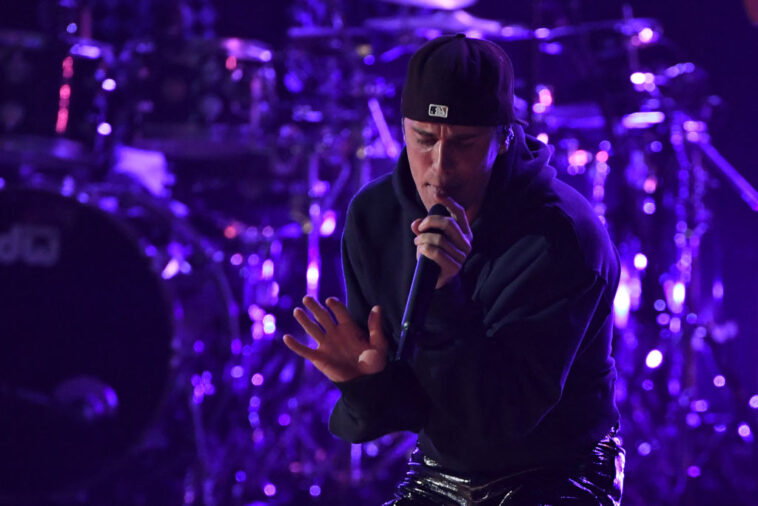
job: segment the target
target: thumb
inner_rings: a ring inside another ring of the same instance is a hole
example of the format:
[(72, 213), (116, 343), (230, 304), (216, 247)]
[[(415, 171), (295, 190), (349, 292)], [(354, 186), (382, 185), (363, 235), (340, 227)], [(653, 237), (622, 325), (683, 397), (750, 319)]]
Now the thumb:
[(381, 320), (381, 306), (374, 306), (371, 311), (368, 318), (369, 340), (371, 346), (384, 354), (388, 348), (388, 343), (382, 329)]

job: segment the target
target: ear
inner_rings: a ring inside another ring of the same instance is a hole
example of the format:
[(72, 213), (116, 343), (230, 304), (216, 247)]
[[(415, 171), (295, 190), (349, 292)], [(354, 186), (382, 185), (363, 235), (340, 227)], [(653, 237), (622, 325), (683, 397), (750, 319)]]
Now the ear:
[(498, 149), (498, 155), (506, 153), (510, 147), (515, 136), (512, 127), (508, 127), (508, 128), (504, 133), (504, 138), (500, 145)]

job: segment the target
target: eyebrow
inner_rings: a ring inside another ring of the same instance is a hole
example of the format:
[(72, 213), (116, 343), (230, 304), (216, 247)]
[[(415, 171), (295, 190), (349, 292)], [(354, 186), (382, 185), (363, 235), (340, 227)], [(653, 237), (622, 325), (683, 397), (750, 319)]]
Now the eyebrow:
[[(455, 135), (450, 138), (450, 140), (463, 141), (479, 137), (482, 134), (476, 133), (460, 133), (462, 134)], [(411, 129), (415, 132), (423, 137), (430, 138), (436, 138), (435, 134), (431, 132), (423, 130), (412, 125)]]

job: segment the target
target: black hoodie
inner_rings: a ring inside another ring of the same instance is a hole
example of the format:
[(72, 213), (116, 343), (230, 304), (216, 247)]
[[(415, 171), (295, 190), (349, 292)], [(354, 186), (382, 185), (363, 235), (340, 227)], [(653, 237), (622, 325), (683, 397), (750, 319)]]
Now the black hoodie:
[[(384, 371), (337, 384), (342, 394), (330, 417), (330, 430), (339, 437), (354, 443), (368, 441), (397, 430), (418, 431), (421, 451), (453, 471), (493, 476), (574, 458), (587, 451), (619, 421), (614, 399), (615, 365), (611, 357), (612, 305), (619, 278), (618, 257), (605, 229), (585, 198), (557, 178), (549, 165), (550, 149), (515, 126), (515, 145), (496, 159), (482, 208), (471, 226), (473, 235), (472, 250), (459, 274), (450, 283), (435, 291), (423, 334), (414, 347), (413, 358), (406, 362), (390, 362)], [(399, 337), (401, 318), (417, 257), (410, 222), (427, 214), (412, 179), (405, 151), (392, 174), (368, 184), (354, 198), (349, 207), (342, 246), (348, 308), (356, 322), (365, 327), (371, 306), (382, 305), (384, 334), (392, 337), (390, 356)]]

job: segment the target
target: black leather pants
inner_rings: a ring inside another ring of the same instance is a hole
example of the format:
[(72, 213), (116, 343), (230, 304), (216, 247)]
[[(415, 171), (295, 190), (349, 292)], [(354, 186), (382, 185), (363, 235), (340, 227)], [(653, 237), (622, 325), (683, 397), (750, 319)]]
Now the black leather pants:
[(537, 468), (491, 480), (482, 480), (445, 471), (434, 461), (422, 455), (417, 447), (412, 454), (406, 476), (397, 488), (394, 498), (383, 506), (436, 506), (440, 505), (481, 506), (537, 506), (558, 505), (587, 506), (591, 505), (618, 506), (621, 500), (624, 472), (625, 454), (613, 432), (598, 443), (586, 458), (560, 465)]

